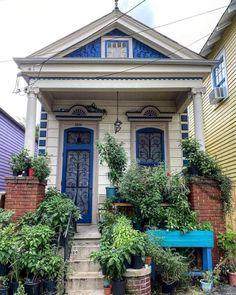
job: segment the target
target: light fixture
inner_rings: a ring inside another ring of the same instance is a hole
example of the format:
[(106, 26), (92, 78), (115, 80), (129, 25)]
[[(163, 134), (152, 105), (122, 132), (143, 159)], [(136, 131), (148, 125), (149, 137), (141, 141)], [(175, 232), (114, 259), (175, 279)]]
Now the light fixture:
[(120, 121), (118, 117), (118, 113), (119, 109), (118, 110), (119, 104), (118, 105), (119, 99), (119, 93), (117, 90), (117, 118), (114, 124), (114, 129), (115, 133), (117, 133), (121, 130), (121, 126), (122, 122)]

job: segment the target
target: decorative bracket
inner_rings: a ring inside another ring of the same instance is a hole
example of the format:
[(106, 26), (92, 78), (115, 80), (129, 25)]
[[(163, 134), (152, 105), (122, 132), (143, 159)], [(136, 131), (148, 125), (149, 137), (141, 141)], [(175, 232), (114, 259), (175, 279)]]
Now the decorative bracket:
[(94, 102), (90, 105), (75, 105), (69, 108), (64, 109), (62, 108), (59, 109), (54, 111), (55, 117), (59, 120), (75, 120), (73, 119), (88, 120), (98, 121), (102, 120), (103, 115), (106, 114), (106, 110), (97, 108), (97, 107)]
[(160, 111), (157, 107), (153, 106), (146, 106), (139, 111), (130, 111), (126, 112), (127, 118), (128, 116), (128, 121), (171, 121), (174, 113), (170, 112), (168, 113), (164, 113)]

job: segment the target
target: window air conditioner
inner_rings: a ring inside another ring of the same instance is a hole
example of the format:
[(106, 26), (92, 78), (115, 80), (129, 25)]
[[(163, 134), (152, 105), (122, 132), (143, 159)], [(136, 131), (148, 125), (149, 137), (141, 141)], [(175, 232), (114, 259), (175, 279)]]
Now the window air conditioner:
[(210, 93), (209, 96), (209, 100), (210, 104), (212, 104), (213, 105), (218, 103), (226, 97), (226, 88), (224, 87), (218, 87), (214, 88)]

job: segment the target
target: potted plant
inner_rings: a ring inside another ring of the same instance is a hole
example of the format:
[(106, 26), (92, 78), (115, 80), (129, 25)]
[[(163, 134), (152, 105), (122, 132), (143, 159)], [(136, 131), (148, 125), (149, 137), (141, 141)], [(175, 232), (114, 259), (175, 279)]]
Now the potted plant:
[(16, 295), (28, 295), (25, 293), (25, 289), (23, 284), (21, 283), (23, 282), (19, 282), (19, 286), (15, 294)]
[(13, 154), (10, 159), (10, 166), (13, 172), (13, 176), (17, 176), (22, 174), (23, 176), (27, 176), (29, 167), (31, 167), (31, 163), (32, 159), (29, 155), (28, 150), (24, 149), (22, 151), (17, 154)]
[(104, 291), (104, 295), (111, 295), (112, 289), (111, 282), (109, 277), (104, 276), (103, 281)]
[(152, 258), (155, 257), (155, 254), (158, 250), (160, 246), (159, 247), (160, 238), (156, 237), (156, 236), (151, 234), (149, 235), (145, 234), (145, 264), (149, 266), (150, 266), (152, 262)]
[(162, 281), (162, 292), (165, 294), (173, 293), (176, 284), (183, 276), (187, 274), (188, 270), (188, 264), (185, 257), (179, 254), (174, 252), (170, 249), (169, 248), (165, 249), (160, 248), (156, 251), (154, 259)]
[(211, 291), (213, 287), (213, 272), (209, 271), (205, 271), (207, 272), (203, 272), (203, 277), (200, 281), (202, 290), (207, 293), (211, 292)]
[(0, 229), (0, 276), (4, 276), (8, 274), (9, 270), (9, 268), (10, 260), (13, 254), (14, 254), (15, 248), (16, 237), (15, 230), (16, 229), (14, 224), (11, 224), (6, 227)]
[(219, 247), (223, 250), (225, 257), (221, 264), (225, 264), (227, 266), (228, 270), (229, 284), (233, 286), (236, 286), (236, 231), (230, 228), (229, 227), (225, 233), (221, 233), (218, 237), (218, 241)]
[(38, 181), (43, 181), (47, 179), (47, 178), (50, 174), (49, 159), (50, 158), (46, 155), (40, 155), (38, 156), (33, 158), (32, 163), (32, 167), (34, 171), (34, 176), (35, 176), (40, 180)]
[(164, 215), (164, 210), (161, 205), (163, 201), (163, 196), (166, 194), (167, 180), (166, 174), (163, 166), (151, 167), (144, 167), (133, 162), (124, 175), (120, 184), (120, 193), (125, 197), (126, 201), (133, 205), (136, 217), (136, 221), (138, 221), (142, 224), (136, 225), (143, 231), (146, 224), (154, 224), (158, 226), (161, 221), (160, 217)]
[(38, 272), (43, 280), (43, 288), (44, 292), (49, 293), (55, 293), (57, 290), (57, 282), (59, 281), (60, 275), (64, 270), (64, 264), (63, 257), (61, 256), (56, 254), (55, 250), (51, 249), (48, 249), (40, 253), (40, 260), (38, 264), (37, 263), (38, 271)]
[(9, 290), (8, 283), (8, 278), (5, 276), (0, 276), (0, 295), (8, 295), (8, 288)]
[(108, 176), (109, 181), (111, 182), (112, 186), (108, 187), (106, 187), (106, 193), (107, 197), (113, 197), (117, 195), (117, 192), (120, 181), (123, 175), (127, 165), (127, 158), (125, 150), (123, 146), (123, 143), (118, 143), (116, 139), (114, 137), (107, 133), (104, 138), (104, 142), (98, 142), (97, 145), (98, 150), (100, 158), (100, 162), (101, 164), (106, 163), (109, 169)]
[(119, 216), (113, 228), (112, 238), (114, 247), (118, 249), (123, 249), (124, 253), (126, 253), (131, 256), (131, 267), (135, 269), (141, 269), (143, 266), (143, 262), (142, 258), (145, 254), (145, 241), (144, 236), (142, 233), (138, 231), (133, 229), (131, 224), (131, 220), (130, 220), (124, 216)]

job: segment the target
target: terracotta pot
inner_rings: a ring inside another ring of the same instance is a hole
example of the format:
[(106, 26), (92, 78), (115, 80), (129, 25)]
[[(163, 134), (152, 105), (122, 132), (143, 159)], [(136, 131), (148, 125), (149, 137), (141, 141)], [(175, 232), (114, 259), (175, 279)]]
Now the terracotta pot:
[(30, 177), (34, 176), (35, 172), (33, 168), (30, 167), (28, 171), (28, 176), (32, 176)]
[(235, 286), (236, 288), (236, 273), (229, 272), (228, 275), (229, 279), (229, 283), (231, 286)]
[(150, 256), (146, 256), (145, 259), (145, 265), (146, 263), (149, 267), (151, 265), (152, 261), (152, 257)]
[(104, 295), (111, 295), (111, 286), (107, 287), (104, 287)]

